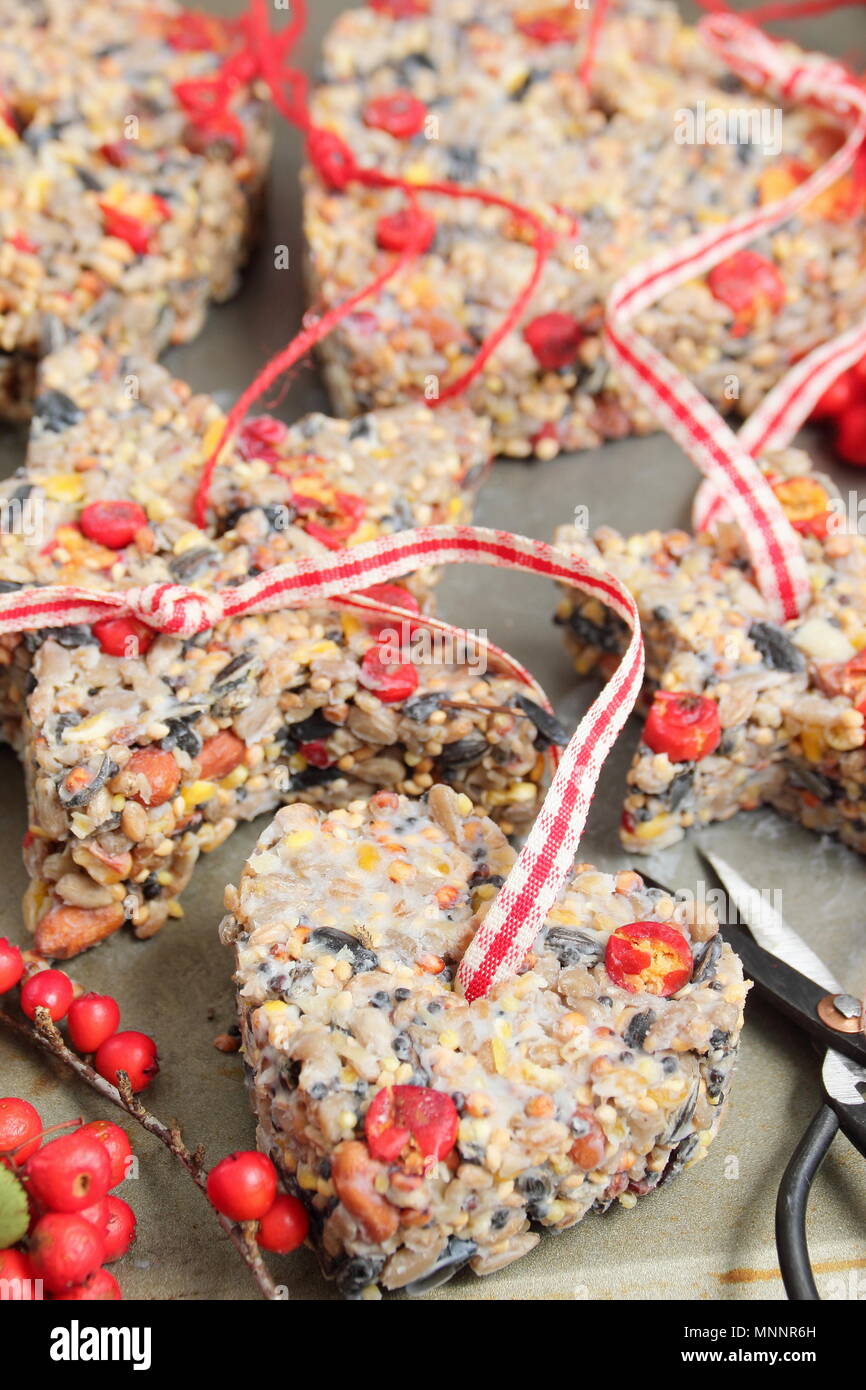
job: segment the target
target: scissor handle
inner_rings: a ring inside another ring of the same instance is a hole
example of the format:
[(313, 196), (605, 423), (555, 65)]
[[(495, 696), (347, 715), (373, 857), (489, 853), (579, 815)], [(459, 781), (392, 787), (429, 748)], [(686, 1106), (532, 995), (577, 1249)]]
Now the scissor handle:
[(806, 1213), (812, 1183), (840, 1127), (836, 1112), (827, 1104), (822, 1103), (796, 1148), (785, 1170), (778, 1192), (775, 1217), (776, 1242), (781, 1274), (788, 1299), (792, 1301), (820, 1301), (812, 1270), (806, 1234)]

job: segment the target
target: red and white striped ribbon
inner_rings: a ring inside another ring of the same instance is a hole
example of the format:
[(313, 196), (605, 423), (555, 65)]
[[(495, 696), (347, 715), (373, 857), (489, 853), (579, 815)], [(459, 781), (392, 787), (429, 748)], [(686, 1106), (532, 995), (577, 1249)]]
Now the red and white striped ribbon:
[[(638, 697), (643, 677), (643, 646), (635, 603), (626, 588), (610, 574), (541, 541), (483, 528), (436, 526), (407, 531), (321, 558), (303, 557), (256, 576), (238, 586), (208, 593), (166, 583), (112, 593), (58, 585), (26, 589), (0, 596), (0, 633), (59, 627), (126, 613), (161, 631), (188, 638), (220, 621), (330, 599), (360, 609), (388, 612), (388, 608), (355, 592), (404, 575), (422, 566), (473, 562), (511, 568), (563, 582), (593, 595), (620, 616), (632, 631), (630, 641), (621, 664), (579, 725), (562, 756), (537, 821), (461, 965), (459, 979), (469, 1000), (479, 997), (521, 964), (571, 870), (601, 767)], [(406, 611), (413, 622), (425, 620)], [(512, 662), (516, 674), (524, 669)]]
[(814, 103), (852, 125), (845, 142), (820, 170), (782, 199), (742, 215), (719, 228), (698, 235), (634, 268), (613, 287), (608, 301), (605, 334), (609, 357), (629, 384), (698, 467), (743, 530), (759, 587), (777, 616), (791, 619), (804, 608), (810, 592), (802, 548), (776, 497), (753, 460), (756, 439), (764, 449), (805, 417), (832, 376), (831, 360), (842, 363), (848, 350), (856, 361), (856, 329), (839, 357), (839, 340), (809, 355), (768, 397), (749, 433), (736, 435), (693, 384), (630, 325), (636, 316), (676, 286), (704, 273), (766, 231), (784, 222), (849, 169), (866, 134), (866, 95), (842, 66), (822, 56), (790, 52), (732, 13), (705, 16), (699, 27), (703, 37), (737, 74), (779, 99)]

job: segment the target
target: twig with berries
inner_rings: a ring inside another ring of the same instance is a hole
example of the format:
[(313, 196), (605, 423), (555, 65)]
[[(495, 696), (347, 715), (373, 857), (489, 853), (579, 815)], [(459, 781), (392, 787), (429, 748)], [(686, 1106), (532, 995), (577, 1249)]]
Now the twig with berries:
[[(136, 1093), (144, 1089), (158, 1072), (156, 1045), (144, 1033), (116, 1032), (120, 1014), (115, 1000), (93, 994), (76, 997), (72, 981), (61, 971), (38, 967), (21, 985), (21, 1008), (29, 1023), (0, 1009), (0, 1023), (58, 1060), (95, 1091), (123, 1111), (160, 1142), (178, 1160), (215, 1209), (219, 1223), (247, 1265), (264, 1298), (275, 1302), (282, 1297), (262, 1259), (261, 1248), (286, 1254), (304, 1241), (308, 1229), (305, 1210), (297, 1199), (277, 1192), (277, 1174), (269, 1158), (254, 1151), (229, 1155), (207, 1173), (201, 1146), (190, 1151), (177, 1124), (166, 1125), (144, 1106)], [(26, 968), (22, 954), (5, 940), (0, 941), (0, 995), (22, 980)], [(93, 1066), (68, 1047), (57, 1025), (65, 1017), (72, 1044), (93, 1055)]]

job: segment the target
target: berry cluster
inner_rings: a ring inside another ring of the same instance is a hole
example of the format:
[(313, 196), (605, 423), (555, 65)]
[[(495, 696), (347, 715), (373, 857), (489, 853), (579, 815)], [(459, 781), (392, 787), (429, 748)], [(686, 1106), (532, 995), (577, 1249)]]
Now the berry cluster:
[(256, 1151), (237, 1151), (226, 1156), (208, 1173), (207, 1190), (209, 1199), (218, 1212), (235, 1222), (258, 1221), (257, 1240), (261, 1248), (279, 1254), (287, 1254), (300, 1246), (308, 1235), (308, 1214), (298, 1198), (277, 1191), (277, 1174), (271, 1159)]
[(0, 1287), (4, 1298), (30, 1302), (46, 1295), (55, 1300), (116, 1300), (122, 1298), (117, 1280), (104, 1266), (126, 1255), (135, 1237), (136, 1219), (131, 1207), (111, 1191), (127, 1177), (132, 1148), (124, 1129), (102, 1120), (78, 1126), (71, 1132), (50, 1139), (35, 1108), (27, 1101), (17, 1097), (0, 1098), (0, 1165), (9, 1175), (0, 1189), (6, 1221), (14, 1221), (17, 1201), (20, 1205), (22, 1234), (0, 1253)]
[(855, 466), (866, 466), (866, 355), (858, 363), (838, 377), (817, 402), (811, 416), (812, 420), (830, 423), (834, 431), (833, 443), (835, 452), (842, 461)]
[(148, 1035), (135, 1031), (118, 1031), (120, 1011), (116, 1000), (110, 996), (79, 992), (71, 979), (62, 971), (50, 968), (35, 971), (25, 978), (26, 965), (22, 952), (5, 938), (0, 938), (0, 996), (21, 983), (20, 1004), (23, 1013), (33, 1021), (39, 1007), (45, 1008), (56, 1024), (65, 1019), (70, 1044), (80, 1053), (92, 1056), (94, 1069), (112, 1085), (117, 1085), (119, 1072), (126, 1072), (133, 1092), (140, 1092), (148, 1086), (159, 1070), (156, 1044)]

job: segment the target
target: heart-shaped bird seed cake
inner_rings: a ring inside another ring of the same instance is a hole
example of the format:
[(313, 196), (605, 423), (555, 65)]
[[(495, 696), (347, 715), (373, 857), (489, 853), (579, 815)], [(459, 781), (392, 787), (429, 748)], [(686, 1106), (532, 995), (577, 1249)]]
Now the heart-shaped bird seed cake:
[(325, 1272), (346, 1296), (375, 1297), (378, 1289), (425, 1291), (468, 1263), (477, 1275), (496, 1271), (535, 1247), (541, 1227), (561, 1231), (617, 1199), (625, 1206), (704, 1155), (719, 1125), (735, 1060), (746, 991), (739, 960), (722, 940), (710, 910), (649, 887), (631, 870), (612, 875), (578, 864), (520, 972), (496, 985), (488, 996), (468, 1003), (453, 983), (460, 960), (516, 857), (500, 829), (451, 789), (437, 784), (420, 802), (385, 791), (327, 815), (303, 804), (283, 808), (263, 833), (237, 887), (227, 889), (222, 939), (234, 944), (244, 1049), (261, 1143), (309, 1209), (312, 1235)]
[[(571, 525), (556, 532), (557, 544), (613, 573), (633, 594), (640, 610), (653, 701), (632, 766), (622, 825), (623, 844), (632, 852), (652, 852), (680, 839), (686, 830), (766, 803), (815, 831), (833, 833), (856, 850), (866, 851), (866, 617), (866, 541), (830, 479), (816, 473), (802, 450), (785, 449), (768, 456), (761, 465), (800, 539), (811, 582), (811, 600), (799, 617), (779, 625), (756, 584), (740, 529), (725, 521), (694, 538), (681, 531), (651, 531), (626, 538), (606, 526), (590, 536)], [(629, 640), (625, 626), (596, 601), (565, 588), (556, 614), (581, 675), (597, 665), (606, 676)]]
[[(415, 796), (438, 780), (454, 784), (512, 830), (535, 815), (548, 743), (566, 736), (518, 680), (491, 670), (464, 644), (430, 654), (403, 642), (393, 661), (378, 641), (389, 620), (367, 621), (322, 602), (221, 620), (190, 638), (157, 632), (128, 615), (4, 636), (0, 642), (0, 722), (4, 736), (22, 752), (30, 804), (24, 858), (31, 880), (24, 917), (42, 954), (65, 959), (103, 939), (126, 921), (144, 938), (184, 911), (178, 901), (200, 853), (217, 848), (237, 824), (296, 798), (331, 808), (385, 786)], [(52, 416), (36, 411), (24, 471), (0, 486), (0, 593), (59, 583), (106, 591), (151, 584), (191, 585), (205, 597), (300, 556), (330, 560), (336, 550), (423, 524), (469, 519), (474, 491), (489, 462), (486, 426), (463, 407), (433, 413), (421, 402), (343, 422), (316, 413), (288, 426), (268, 416), (248, 419), (222, 454), (211, 484), (208, 526), (198, 527), (190, 515), (204, 460), (219, 440), (226, 420), (216, 403), (146, 358), (120, 355), (95, 338), (82, 335), (43, 360), (39, 400), (52, 403)], [(413, 610), (428, 600), (432, 573), (426, 566), (399, 584), (377, 586), (385, 602)]]

